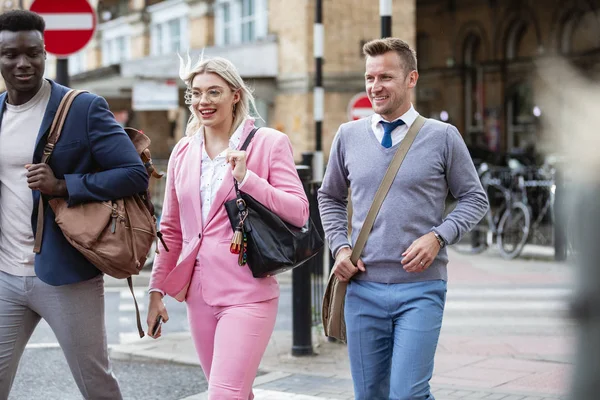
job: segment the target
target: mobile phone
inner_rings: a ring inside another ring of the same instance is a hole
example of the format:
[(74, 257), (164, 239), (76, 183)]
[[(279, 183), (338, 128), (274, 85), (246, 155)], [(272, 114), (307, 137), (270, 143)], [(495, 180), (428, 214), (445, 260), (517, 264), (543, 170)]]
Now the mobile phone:
[(158, 315), (155, 324), (152, 329), (152, 336), (155, 336), (159, 329), (162, 324), (162, 316), (160, 315)]

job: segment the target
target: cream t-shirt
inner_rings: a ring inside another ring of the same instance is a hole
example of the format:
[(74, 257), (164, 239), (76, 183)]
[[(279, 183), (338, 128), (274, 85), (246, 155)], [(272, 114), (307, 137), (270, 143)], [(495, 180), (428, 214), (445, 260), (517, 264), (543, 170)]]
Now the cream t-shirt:
[(41, 89), (31, 100), (24, 104), (16, 106), (6, 103), (0, 128), (0, 270), (13, 275), (22, 276), (34, 276), (34, 255), (33, 251), (34, 241), (31, 222), (33, 206), (32, 191), (28, 188), (25, 165), (32, 163), (36, 139), (50, 98), (51, 86), (49, 82), (44, 80)]

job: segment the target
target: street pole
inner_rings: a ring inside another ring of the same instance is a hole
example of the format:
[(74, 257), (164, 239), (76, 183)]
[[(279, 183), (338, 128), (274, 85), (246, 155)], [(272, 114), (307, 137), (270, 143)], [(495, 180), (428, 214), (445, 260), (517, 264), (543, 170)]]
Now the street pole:
[(57, 58), (56, 63), (56, 82), (64, 86), (69, 86), (70, 82), (69, 81), (68, 58)]
[(381, 38), (392, 37), (392, 0), (380, 0), (380, 7), (381, 29)]
[(562, 172), (562, 168), (557, 168), (555, 175), (555, 195), (553, 211), (554, 213), (554, 222), (553, 227), (554, 235), (554, 239), (555, 261), (565, 261), (567, 256), (567, 233), (565, 225), (566, 224), (564, 212), (565, 204), (567, 193), (564, 186), (564, 181)]
[[(311, 298), (311, 274), (313, 264), (316, 257), (314, 257), (303, 265), (292, 270), (292, 345), (291, 354), (294, 356), (305, 356), (314, 354), (312, 343)], [(310, 166), (312, 154), (306, 152), (303, 156), (303, 163), (306, 165), (297, 165), (296, 168), (303, 185), (306, 195), (310, 196), (311, 181), (313, 180)]]
[(313, 100), (315, 125), (316, 151), (314, 155), (312, 167), (313, 180), (317, 182), (322, 182), (324, 170), (322, 147), (322, 124), (324, 113), (324, 93), (322, 72), (324, 47), (324, 29), (322, 21), (323, 11), (323, 7), (322, 0), (316, 0), (315, 7), (315, 18), (313, 34), (314, 40), (315, 76), (314, 96)]

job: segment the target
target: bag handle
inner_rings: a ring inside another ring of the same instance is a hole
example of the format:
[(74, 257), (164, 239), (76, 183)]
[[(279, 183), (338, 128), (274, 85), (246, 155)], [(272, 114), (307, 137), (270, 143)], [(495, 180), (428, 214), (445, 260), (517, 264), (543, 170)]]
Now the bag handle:
[(403, 161), (413, 142), (426, 120), (427, 119), (419, 115), (411, 126), (407, 134), (401, 143), (392, 160), (376, 193), (372, 204), (369, 210), (352, 251), (350, 259), (353, 264), (356, 265), (360, 257), (374, 223), (375, 219), (386, 196), (394, 180)]
[[(41, 162), (47, 164), (51, 156), (55, 146), (60, 136), (70, 108), (73, 102), (78, 95), (87, 91), (70, 89), (62, 99), (60, 103), (50, 128), (46, 144), (43, 151)], [(43, 235), (44, 213), (43, 198), (41, 192), (40, 195), (38, 205), (37, 226), (33, 253), (40, 253)]]
[[(255, 134), (259, 129), (258, 127), (255, 127), (248, 135), (242, 146), (240, 147), (240, 151), (246, 151)], [(234, 178), (234, 183), (237, 199), (241, 198), (238, 186), (238, 181)]]

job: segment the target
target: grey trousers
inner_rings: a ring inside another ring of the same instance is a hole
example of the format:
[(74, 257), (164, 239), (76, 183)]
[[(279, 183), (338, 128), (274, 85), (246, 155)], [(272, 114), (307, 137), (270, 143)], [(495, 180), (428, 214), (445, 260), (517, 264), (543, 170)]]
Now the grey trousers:
[(112, 372), (108, 354), (104, 313), (104, 283), (102, 274), (85, 282), (61, 286), (50, 286), (36, 277), (26, 277), (14, 276), (0, 271), (0, 400), (7, 399), (17, 370), (18, 364), (26, 345), (39, 321), (42, 317), (51, 327), (64, 353), (72, 374), (80, 391), (85, 399), (98, 400), (103, 399), (118, 400), (122, 399), (118, 383)]

